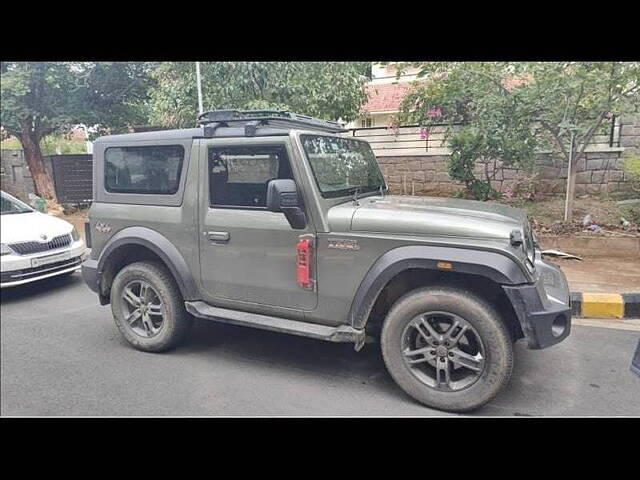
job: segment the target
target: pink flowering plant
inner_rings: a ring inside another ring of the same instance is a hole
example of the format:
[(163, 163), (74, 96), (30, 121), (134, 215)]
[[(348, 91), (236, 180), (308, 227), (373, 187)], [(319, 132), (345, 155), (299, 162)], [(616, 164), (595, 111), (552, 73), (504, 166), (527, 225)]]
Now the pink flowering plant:
[(434, 106), (427, 109), (426, 114), (427, 121), (428, 125), (421, 126), (419, 132), (421, 140), (425, 140), (426, 148), (428, 151), (428, 141), (432, 131), (431, 126), (433, 122), (437, 122), (442, 116), (442, 111), (440, 106)]
[(427, 113), (427, 117), (431, 119), (438, 119), (442, 117), (442, 111), (440, 106), (435, 106), (433, 107), (428, 109)]

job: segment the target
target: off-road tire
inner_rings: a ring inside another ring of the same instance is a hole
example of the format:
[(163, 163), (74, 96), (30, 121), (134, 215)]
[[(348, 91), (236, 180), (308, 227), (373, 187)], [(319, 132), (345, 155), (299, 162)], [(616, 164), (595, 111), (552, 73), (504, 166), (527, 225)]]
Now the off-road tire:
[[(163, 352), (175, 347), (185, 340), (190, 330), (194, 318), (186, 311), (183, 299), (174, 278), (165, 267), (153, 262), (143, 261), (133, 263), (128, 265), (118, 272), (111, 286), (111, 306), (115, 324), (129, 344), (139, 350), (150, 352)], [(158, 334), (150, 338), (145, 338), (138, 335), (125, 325), (121, 306), (124, 301), (122, 297), (122, 291), (128, 283), (135, 280), (144, 280), (152, 286), (165, 306), (166, 314), (163, 318), (162, 328)]]
[[(513, 365), (513, 346), (508, 330), (497, 313), (487, 302), (470, 291), (451, 287), (425, 287), (407, 293), (394, 304), (386, 316), (381, 333), (381, 348), (386, 367), (395, 382), (410, 396), (427, 406), (442, 410), (454, 412), (466, 412), (476, 409), (490, 401), (508, 382), (511, 376)], [(404, 360), (402, 350), (402, 335), (411, 320), (422, 313), (430, 311), (444, 311), (460, 316), (473, 326), (484, 345), (486, 358), (484, 371), (476, 381), (465, 389), (457, 391), (442, 391), (424, 384), (413, 375)]]

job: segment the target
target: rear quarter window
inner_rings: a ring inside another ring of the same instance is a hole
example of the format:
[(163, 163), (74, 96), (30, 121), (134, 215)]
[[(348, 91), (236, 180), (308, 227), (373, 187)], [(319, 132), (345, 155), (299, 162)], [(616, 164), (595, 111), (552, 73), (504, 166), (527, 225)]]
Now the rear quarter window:
[(175, 194), (179, 188), (185, 153), (184, 147), (180, 145), (160, 145), (158, 146), (112, 147), (106, 149), (104, 159), (104, 184), (106, 192), (119, 193), (170, 195)]

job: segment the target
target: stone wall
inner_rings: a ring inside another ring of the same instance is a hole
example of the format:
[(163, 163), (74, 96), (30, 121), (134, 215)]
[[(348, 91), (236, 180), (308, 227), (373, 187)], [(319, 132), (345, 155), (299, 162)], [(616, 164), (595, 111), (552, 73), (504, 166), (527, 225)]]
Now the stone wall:
[(625, 118), (626, 123), (622, 127), (620, 139), (620, 146), (625, 148), (625, 152), (631, 154), (640, 155), (640, 113), (633, 115), (631, 115)]
[[(2, 190), (16, 197), (25, 202), (29, 203), (28, 193), (35, 193), (35, 185), (29, 169), (24, 158), (24, 154), (22, 149), (2, 149), (0, 152), (0, 186)], [(50, 157), (44, 156), (44, 165), (50, 176), (53, 180), (53, 175), (51, 161)]]
[[(614, 196), (624, 196), (630, 193), (632, 189), (628, 176), (623, 169), (623, 160), (621, 151), (603, 152), (589, 152), (577, 160), (576, 195), (596, 194), (608, 194)], [(535, 173), (535, 191), (536, 195), (550, 196), (562, 194), (566, 192), (567, 175), (568, 171), (566, 162), (562, 164), (550, 155), (542, 155), (536, 164)], [(523, 174), (516, 170), (515, 176), (519, 179)]]
[(463, 185), (451, 179), (448, 172), (448, 155), (440, 156), (416, 156), (398, 157), (386, 156), (377, 158), (391, 192), (395, 194), (422, 195), (446, 195), (463, 189)]
[(24, 201), (28, 202), (28, 193), (35, 193), (35, 189), (32, 177), (24, 159), (23, 152), (21, 149), (4, 149), (0, 151), (0, 186), (2, 190)]
[[(628, 117), (620, 130), (620, 146), (600, 148), (588, 150), (577, 162), (576, 194), (606, 194), (616, 197), (625, 197), (636, 196), (628, 173), (623, 171), (624, 155), (640, 155), (640, 119), (636, 117)], [(390, 189), (391, 193), (413, 195), (444, 195), (463, 190), (464, 185), (451, 179), (448, 173), (448, 165), (449, 155), (423, 155), (419, 156), (377, 156)], [(541, 153), (538, 157), (532, 172), (502, 166), (500, 162), (488, 164), (490, 175), (493, 175), (492, 185), (495, 190), (504, 193), (523, 191), (533, 192), (537, 197), (562, 195), (566, 190), (567, 164), (549, 154)], [(476, 165), (476, 174), (483, 179), (484, 165)]]

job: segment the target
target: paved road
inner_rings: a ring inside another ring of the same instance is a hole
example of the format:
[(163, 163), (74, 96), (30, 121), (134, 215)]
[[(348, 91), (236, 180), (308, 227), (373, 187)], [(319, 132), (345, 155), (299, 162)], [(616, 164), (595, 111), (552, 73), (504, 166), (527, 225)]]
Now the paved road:
[[(21, 288), (1, 291), (1, 415), (405, 415), (424, 416), (446, 414), (420, 406), (404, 394), (386, 373), (378, 348), (371, 344), (358, 354), (349, 346), (203, 321), (196, 322), (189, 344), (171, 353), (151, 354), (135, 351), (125, 344), (112, 321), (109, 307), (102, 307), (77, 274), (67, 279), (53, 279)], [(630, 372), (629, 366), (640, 332), (576, 326), (572, 334), (564, 343), (543, 351), (527, 351), (519, 341), (516, 350), (516, 368), (510, 386), (476, 415), (640, 415), (640, 379)]]

